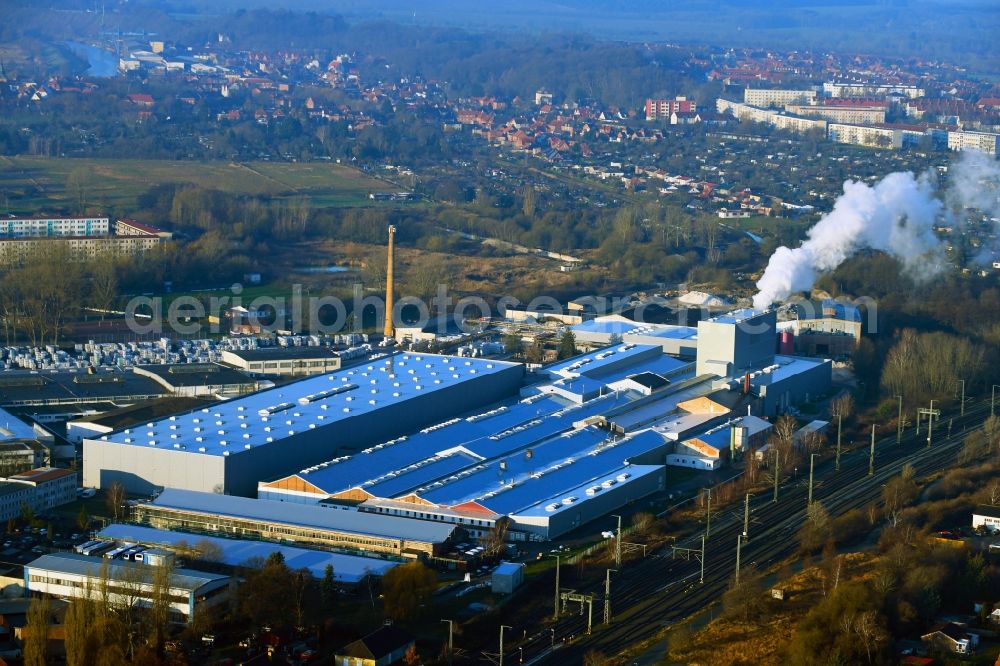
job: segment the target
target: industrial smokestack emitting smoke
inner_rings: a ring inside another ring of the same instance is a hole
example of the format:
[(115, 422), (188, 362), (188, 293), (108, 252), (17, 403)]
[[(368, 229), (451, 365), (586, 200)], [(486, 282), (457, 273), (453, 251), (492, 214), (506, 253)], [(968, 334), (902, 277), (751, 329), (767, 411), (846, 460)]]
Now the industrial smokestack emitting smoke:
[[(757, 283), (758, 291), (753, 300), (754, 308), (763, 309), (797, 292), (810, 290), (818, 277), (834, 270), (849, 257), (864, 249), (879, 250), (897, 258), (912, 276), (923, 279), (937, 275), (946, 265), (944, 245), (933, 230), (934, 223), (945, 210), (928, 175), (917, 177), (907, 171), (888, 175), (873, 186), (853, 181), (844, 183), (844, 193), (837, 199), (832, 210), (809, 230), (807, 239), (797, 248), (779, 247), (771, 257), (763, 275)], [(1000, 164), (986, 156), (962, 155), (953, 166), (948, 198), (962, 207), (998, 208), (995, 188), (992, 200), (971, 183), (1000, 179)]]
[(388, 243), (387, 260), (385, 309), (384, 326), (383, 334), (385, 339), (389, 339), (394, 337), (393, 313), (394, 305), (394, 237), (396, 229), (394, 225), (388, 226)]

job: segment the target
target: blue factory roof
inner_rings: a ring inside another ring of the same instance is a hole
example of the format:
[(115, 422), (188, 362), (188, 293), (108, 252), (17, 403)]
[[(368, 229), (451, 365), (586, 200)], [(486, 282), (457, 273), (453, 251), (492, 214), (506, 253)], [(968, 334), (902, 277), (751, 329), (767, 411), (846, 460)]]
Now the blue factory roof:
[(732, 311), (709, 319), (704, 321), (725, 324), (735, 324), (747, 320), (765, 313), (766, 311), (749, 308), (745, 308)]
[(649, 475), (663, 472), (663, 465), (622, 465), (612, 469), (606, 469), (601, 475), (585, 481), (577, 486), (562, 491), (517, 512), (517, 516), (532, 516), (547, 517), (576, 506), (578, 503), (617, 485), (629, 483)]
[(530, 457), (527, 451), (479, 466), (417, 490), (417, 494), (424, 499), (437, 504), (454, 505), (478, 497), (491, 490), (495, 490), (514, 480), (526, 478), (531, 474), (575, 455), (581, 455), (598, 445), (608, 437), (607, 432), (594, 428), (588, 428), (564, 434), (530, 449)]
[(299, 472), (296, 476), (331, 494), (359, 487), (375, 496), (389, 498), (405, 495), (423, 486), (496, 458), (524, 450), (571, 429), (574, 422), (605, 412), (631, 400), (626, 395), (607, 394), (577, 406), (555, 396), (540, 395), (463, 419), (457, 419), (425, 429), (415, 434), (387, 442), (350, 456), (344, 456)]
[(6, 411), (0, 408), (0, 442), (9, 442), (19, 440), (34, 440), (39, 437), (35, 432), (33, 427)]
[(633, 344), (629, 343), (582, 354), (544, 368), (545, 372), (551, 375), (567, 377), (584, 375), (589, 376), (631, 363), (637, 364), (644, 359), (649, 359), (662, 354), (662, 350), (659, 346), (651, 345)]
[(510, 460), (506, 472), (493, 467), (479, 471), (457, 481), (446, 484), (420, 496), (435, 503), (453, 505), (473, 500), (497, 514), (509, 514), (537, 503), (566, 489), (574, 487), (606, 474), (607, 470), (620, 467), (631, 458), (665, 446), (665, 439), (654, 431), (646, 431), (631, 437), (615, 441), (609, 440), (607, 432), (594, 427), (588, 427), (563, 436), (562, 456), (544, 462), (540, 459), (520, 460), (516, 468)]
[(775, 384), (795, 375), (802, 373), (828, 362), (823, 359), (775, 355), (774, 364), (751, 374), (751, 384), (754, 386)]
[(182, 511), (247, 519), (263, 523), (275, 523), (383, 538), (432, 543), (441, 543), (448, 539), (455, 527), (451, 525), (396, 516), (383, 515), (311, 505), (296, 504), (176, 489), (166, 489), (151, 503), (155, 506)]
[(313, 377), (200, 410), (170, 417), (100, 437), (107, 441), (138, 446), (152, 446), (213, 455), (229, 455), (285, 438), (301, 431), (333, 425), (340, 421), (402, 403), (418, 394), (428, 393), (482, 376), (500, 372), (516, 365), (512, 363), (426, 354), (402, 353), (345, 370)]
[(243, 565), (256, 558), (265, 559), (273, 552), (280, 552), (288, 566), (294, 570), (305, 568), (318, 577), (323, 577), (327, 563), (333, 565), (335, 579), (346, 582), (356, 583), (369, 573), (381, 575), (398, 564), (394, 561), (282, 545), (271, 542), (230, 539), (163, 530), (141, 526), (121, 524), (111, 524), (98, 533), (98, 537), (138, 543), (146, 545), (175, 546), (184, 541), (189, 547), (205, 541), (220, 548), (223, 563), (235, 566)]
[(610, 335), (614, 334), (623, 335), (637, 335), (663, 338), (682, 339), (689, 339), (697, 337), (697, 331), (695, 327), (625, 321), (615, 318), (603, 318), (599, 317), (576, 325), (571, 327), (574, 333), (589, 333)]
[[(414, 434), (385, 442), (353, 455), (344, 456), (301, 471), (298, 476), (330, 494), (356, 487), (368, 487), (390, 479), (406, 476), (412, 466), (429, 467), (440, 463), (442, 470), (464, 459), (472, 462), (485, 456), (486, 443), (494, 436), (565, 408), (568, 403), (564, 400), (544, 395), (499, 407), (481, 414), (428, 427)], [(452, 452), (465, 454), (462, 458), (450, 456)]]

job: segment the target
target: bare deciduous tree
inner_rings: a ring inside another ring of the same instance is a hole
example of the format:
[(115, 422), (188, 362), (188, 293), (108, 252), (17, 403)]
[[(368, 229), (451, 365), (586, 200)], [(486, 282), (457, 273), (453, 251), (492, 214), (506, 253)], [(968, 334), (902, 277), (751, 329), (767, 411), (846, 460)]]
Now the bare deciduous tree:
[(123, 514), (126, 501), (126, 492), (124, 486), (121, 482), (116, 481), (111, 484), (107, 491), (106, 502), (109, 510), (112, 514), (113, 519), (117, 522)]

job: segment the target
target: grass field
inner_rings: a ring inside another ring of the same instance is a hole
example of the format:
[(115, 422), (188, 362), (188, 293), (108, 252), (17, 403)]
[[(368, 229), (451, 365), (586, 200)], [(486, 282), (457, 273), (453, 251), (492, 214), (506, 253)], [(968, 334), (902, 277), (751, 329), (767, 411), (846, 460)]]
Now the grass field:
[(0, 157), (0, 206), (7, 209), (0, 212), (27, 213), (48, 209), (72, 209), (76, 201), (75, 181), (81, 183), (89, 205), (128, 210), (134, 208), (137, 197), (154, 185), (170, 183), (188, 183), (237, 194), (264, 195), (278, 198), (305, 195), (311, 197), (314, 207), (338, 207), (367, 205), (369, 192), (396, 190), (392, 185), (350, 167), (328, 163), (269, 163), (195, 162), (151, 160), (66, 158), (21, 156), (17, 157)]

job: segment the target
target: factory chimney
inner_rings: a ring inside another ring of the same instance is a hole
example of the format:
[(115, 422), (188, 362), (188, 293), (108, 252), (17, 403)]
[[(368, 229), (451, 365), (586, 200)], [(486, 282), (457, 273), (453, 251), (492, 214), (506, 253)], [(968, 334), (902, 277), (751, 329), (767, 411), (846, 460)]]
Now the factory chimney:
[(394, 337), (393, 315), (394, 301), (394, 237), (396, 228), (393, 224), (388, 227), (388, 244), (385, 305), (384, 328), (383, 335), (387, 341)]

